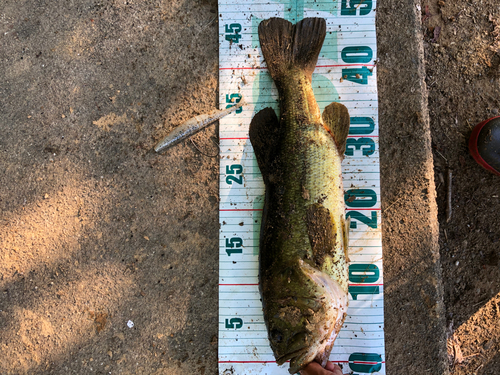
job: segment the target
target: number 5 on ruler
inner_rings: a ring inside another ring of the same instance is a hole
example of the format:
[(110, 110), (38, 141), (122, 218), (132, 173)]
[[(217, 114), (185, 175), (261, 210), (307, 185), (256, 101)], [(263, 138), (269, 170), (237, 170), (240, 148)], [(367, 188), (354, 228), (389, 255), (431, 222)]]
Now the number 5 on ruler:
[(232, 318), (229, 320), (230, 319), (225, 319), (225, 327), (229, 329), (239, 329), (243, 326), (243, 322), (241, 318)]

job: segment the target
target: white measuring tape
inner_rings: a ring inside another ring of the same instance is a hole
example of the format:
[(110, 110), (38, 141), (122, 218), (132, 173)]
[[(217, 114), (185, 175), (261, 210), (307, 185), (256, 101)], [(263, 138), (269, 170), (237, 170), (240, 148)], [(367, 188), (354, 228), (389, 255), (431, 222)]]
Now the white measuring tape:
[(219, 0), (219, 85), (221, 109), (233, 105), (243, 96), (248, 104), (220, 121), (220, 203), (219, 322), (219, 373), (225, 375), (288, 374), (288, 364), (277, 366), (267, 338), (258, 285), (258, 249), (261, 213), (263, 205), (264, 186), (248, 135), (250, 120), (261, 108), (272, 107), (278, 112), (277, 92), (268, 73), (260, 50), (257, 29), (261, 20), (273, 17), (281, 17), (295, 23), (306, 17), (321, 17), (327, 20), (327, 34), (313, 77), (313, 90), (321, 110), (333, 101), (341, 102), (349, 109), (351, 124), (343, 167), (346, 213), (351, 219), (349, 238), (349, 304), (348, 315), (333, 348), (330, 359), (342, 365), (344, 373), (367, 374), (385, 374), (383, 293), (378, 130), (378, 109), (375, 62), (376, 58), (375, 0), (275, 0), (271, 1), (245, 0)]

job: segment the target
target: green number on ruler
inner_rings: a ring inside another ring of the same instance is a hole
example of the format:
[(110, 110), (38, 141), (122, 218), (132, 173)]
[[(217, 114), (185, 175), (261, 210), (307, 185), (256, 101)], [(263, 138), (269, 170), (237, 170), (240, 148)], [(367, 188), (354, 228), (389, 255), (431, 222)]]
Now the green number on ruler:
[[(231, 175), (226, 177), (226, 183), (230, 185), (234, 184), (232, 183), (234, 182), (238, 184), (242, 184), (243, 180), (243, 178), (241, 175), (242, 171), (243, 171), (243, 167), (239, 164), (235, 164), (230, 166), (226, 166), (226, 174)], [(240, 176), (231, 176), (235, 174), (236, 175), (240, 175)]]
[(359, 15), (363, 16), (369, 14), (372, 9), (372, 0), (342, 0), (341, 7), (341, 15), (343, 16), (347, 15), (348, 16), (357, 16), (357, 11), (359, 8)]
[(374, 283), (378, 280), (380, 276), (380, 272), (378, 266), (374, 264), (349, 264), (349, 281), (356, 283)]
[(226, 319), (225, 322), (225, 328), (230, 329), (239, 329), (243, 326), (243, 322), (241, 318), (232, 318), (230, 319)]
[[(350, 264), (349, 267), (349, 281), (355, 283), (361, 284), (364, 283), (373, 283), (377, 281), (380, 276), (380, 272), (378, 267), (374, 264)], [(380, 294), (379, 286), (375, 285), (349, 285), (348, 289), (353, 299), (353, 300), (357, 300), (358, 295), (367, 295)]]
[(365, 85), (368, 84), (368, 77), (373, 75), (371, 74), (373, 74), (367, 67), (363, 66), (362, 68), (356, 68), (342, 69), (342, 75), (343, 79), (356, 83)]
[[(377, 228), (377, 212), (372, 210), (371, 214), (371, 218), (357, 211), (351, 211), (346, 214), (346, 219), (350, 217), (357, 220), (366, 225), (372, 228)], [(351, 220), (350, 227), (352, 229), (356, 229), (357, 227), (357, 222)]]
[(346, 146), (345, 154), (348, 156), (354, 156), (354, 150), (362, 150), (362, 155), (367, 156), (372, 155), (375, 151), (375, 142), (370, 138), (365, 138), (355, 139), (349, 138), (351, 139), (347, 139)]
[(229, 25), (225, 25), (225, 31), (227, 34), (224, 38), (231, 43), (238, 43), (241, 37), (239, 33), (242, 29), (241, 25), (237, 23), (233, 23)]
[[(375, 123), (373, 119), (369, 117), (351, 117), (350, 119), (350, 123), (349, 134), (352, 135), (366, 135), (370, 134), (374, 131), (375, 127)], [(358, 126), (360, 125), (366, 125), (364, 126)]]
[[(238, 93), (237, 93), (229, 95), (230, 94), (226, 94), (226, 103), (232, 103), (234, 104), (229, 104), (225, 107), (228, 108), (233, 107), (235, 103), (239, 103), (242, 97), (242, 95)], [(236, 112), (238, 114), (242, 112), (242, 107), (241, 107), (237, 109)]]
[(226, 239), (226, 251), (229, 257), (232, 254), (242, 253), (243, 251), (241, 247), (242, 247), (243, 243), (242, 239), (238, 237), (234, 237), (230, 239)]
[(369, 295), (378, 294), (380, 293), (379, 286), (368, 285), (366, 286), (354, 286), (350, 285), (348, 288), (348, 292), (352, 295), (353, 300), (357, 300), (358, 295)]
[(351, 47), (346, 47), (342, 49), (341, 56), (342, 60), (347, 63), (366, 63), (370, 62), (373, 56), (373, 52), (371, 48), (367, 46), (349, 46)]
[[(370, 208), (374, 206), (377, 202), (377, 196), (376, 192), (370, 189), (348, 189), (344, 194), (345, 204), (350, 207), (365, 208)], [(370, 198), (368, 199), (357, 199), (359, 198)]]

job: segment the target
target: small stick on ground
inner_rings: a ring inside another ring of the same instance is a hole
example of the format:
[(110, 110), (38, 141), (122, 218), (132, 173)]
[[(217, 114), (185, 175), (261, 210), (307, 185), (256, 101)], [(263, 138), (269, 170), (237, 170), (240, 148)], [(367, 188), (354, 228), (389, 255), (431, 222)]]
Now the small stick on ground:
[(447, 181), (447, 187), (448, 185), (447, 193), (447, 197), (446, 220), (448, 223), (451, 219), (452, 215), (452, 170), (448, 168)]
[(444, 155), (440, 153), (436, 148), (435, 150), (447, 163), (448, 161)]
[(210, 155), (202, 151), (197, 145), (191, 137), (190, 140), (192, 144), (202, 155), (213, 158), (216, 157), (218, 157), (220, 152), (220, 146), (212, 140), (212, 141), (218, 148), (218, 150), (216, 154), (212, 155)]
[(396, 203), (404, 197), (403, 195), (401, 196), (387, 207), (388, 208), (385, 208), (383, 212), (384, 214)]

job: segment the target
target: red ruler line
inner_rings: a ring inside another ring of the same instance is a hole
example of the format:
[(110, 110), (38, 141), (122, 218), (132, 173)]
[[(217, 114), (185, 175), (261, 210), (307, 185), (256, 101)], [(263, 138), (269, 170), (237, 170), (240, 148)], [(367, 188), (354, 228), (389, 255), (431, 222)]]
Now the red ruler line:
[[(220, 209), (219, 211), (231, 212), (234, 211), (261, 211), (264, 209)], [(349, 209), (351, 208), (346, 208), (346, 211), (355, 211), (364, 210), (375, 211), (379, 211), (382, 209), (378, 208), (355, 208)]]
[(262, 211), (262, 209), (221, 209), (218, 211)]
[[(220, 283), (219, 286), (256, 286), (260, 285), (257, 283), (253, 283), (237, 284), (231, 283), (233, 284), (226, 284)], [(385, 284), (381, 283), (370, 283), (358, 284), (350, 283), (349, 286), (382, 286)]]
[(259, 364), (272, 363), (276, 363), (276, 361), (218, 361), (218, 363), (254, 363)]
[(315, 67), (317, 68), (334, 67), (338, 67), (355, 66), (360, 66), (371, 67), (375, 67), (375, 64), (334, 64), (332, 65), (319, 65)]
[[(336, 64), (332, 65), (319, 65), (315, 67), (317, 68), (340, 67), (356, 66), (375, 67), (375, 64)], [(250, 70), (255, 69), (259, 70), (262, 69), (266, 69), (267, 71), (267, 67), (230, 67), (226, 68), (219, 68), (219, 70)]]
[[(346, 208), (346, 211), (357, 211), (361, 210), (378, 211), (382, 210), (379, 208)], [(360, 190), (362, 190), (361, 188)]]
[[(380, 136), (376, 135), (351, 135), (347, 137), (350, 138), (365, 138), (363, 137), (372, 138), (377, 138)], [(247, 140), (250, 138), (248, 137), (235, 137), (231, 138), (218, 138), (221, 140)]]
[[(276, 363), (276, 361), (220, 361), (217, 363), (256, 363), (260, 364), (267, 363)], [(349, 364), (347, 363), (358, 364), (369, 364), (374, 365), (381, 364), (385, 364), (385, 361), (379, 362), (369, 362), (351, 361), (353, 362), (345, 361), (331, 361), (334, 363), (344, 363)]]

